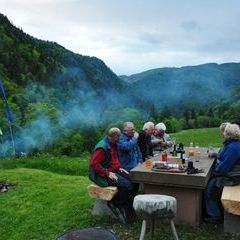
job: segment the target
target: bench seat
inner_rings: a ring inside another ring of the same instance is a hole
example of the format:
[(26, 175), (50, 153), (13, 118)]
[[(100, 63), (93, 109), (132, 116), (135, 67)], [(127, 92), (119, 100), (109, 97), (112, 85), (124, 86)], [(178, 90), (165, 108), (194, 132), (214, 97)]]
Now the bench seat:
[(238, 186), (225, 186), (222, 193), (221, 200), (222, 204), (224, 208), (224, 232), (227, 233), (236, 234), (240, 234), (240, 227), (239, 229), (240, 221), (240, 185), (236, 185)]
[(91, 184), (86, 188), (88, 188), (88, 192), (91, 197), (94, 198), (105, 200), (109, 201), (110, 200), (115, 196), (118, 190), (118, 188), (113, 186), (105, 187), (101, 187), (95, 184)]
[(109, 201), (117, 194), (118, 190), (118, 188), (113, 186), (105, 187), (101, 187), (95, 184), (91, 184), (87, 187), (88, 191), (88, 195), (89, 193), (90, 197), (95, 198), (94, 206), (93, 207), (92, 212), (91, 210), (92, 215), (112, 215), (112, 213), (108, 207), (107, 205), (107, 201)]

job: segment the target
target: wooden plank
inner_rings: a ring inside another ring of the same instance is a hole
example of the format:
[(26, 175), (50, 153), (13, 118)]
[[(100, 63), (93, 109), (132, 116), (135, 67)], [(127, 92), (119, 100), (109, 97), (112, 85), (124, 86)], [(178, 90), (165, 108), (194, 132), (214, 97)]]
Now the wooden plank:
[(108, 200), (108, 201), (112, 199), (116, 194), (118, 190), (117, 187), (112, 186), (106, 187), (100, 187), (94, 184), (92, 184), (87, 187), (88, 188), (88, 192), (89, 194), (92, 198), (96, 198), (104, 200)]
[(238, 186), (226, 186), (224, 187), (221, 199), (222, 204), (226, 212), (236, 215), (240, 215), (240, 185), (236, 185)]

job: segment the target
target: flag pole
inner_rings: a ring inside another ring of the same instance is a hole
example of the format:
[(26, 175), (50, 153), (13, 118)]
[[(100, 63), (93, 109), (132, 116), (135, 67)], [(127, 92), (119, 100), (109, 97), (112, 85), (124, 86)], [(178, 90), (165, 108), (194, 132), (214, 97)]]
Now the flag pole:
[(12, 142), (13, 152), (13, 154), (14, 158), (16, 154), (15, 147), (15, 142), (14, 141), (12, 128), (11, 123), (12, 122), (8, 121), (9, 125), (9, 128)]
[(12, 124), (13, 120), (13, 115), (8, 104), (7, 99), (5, 99), (6, 112), (8, 121), (9, 129), (11, 137), (13, 150), (13, 156), (15, 157), (16, 152), (15, 148), (15, 144), (13, 134)]
[(5, 104), (6, 109), (6, 113), (8, 121), (9, 128), (12, 142), (13, 151), (13, 155), (14, 157), (16, 153), (15, 149), (15, 145), (13, 135), (12, 124), (13, 120), (13, 116), (9, 107), (6, 95), (5, 90), (2, 83), (1, 78), (0, 80), (0, 93), (2, 94)]

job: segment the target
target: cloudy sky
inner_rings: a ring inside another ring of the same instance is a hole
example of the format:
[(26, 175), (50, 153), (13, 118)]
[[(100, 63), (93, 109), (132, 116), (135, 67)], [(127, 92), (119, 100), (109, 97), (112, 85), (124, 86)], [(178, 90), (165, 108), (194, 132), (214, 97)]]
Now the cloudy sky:
[(240, 0), (234, 0), (31, 0), (0, 0), (0, 12), (8, 17), (13, 24), (32, 36), (45, 40), (53, 41), (76, 53), (97, 57), (101, 59), (117, 74), (129, 75), (150, 69), (162, 67), (176, 67), (213, 62), (221, 63), (226, 62), (240, 62)]

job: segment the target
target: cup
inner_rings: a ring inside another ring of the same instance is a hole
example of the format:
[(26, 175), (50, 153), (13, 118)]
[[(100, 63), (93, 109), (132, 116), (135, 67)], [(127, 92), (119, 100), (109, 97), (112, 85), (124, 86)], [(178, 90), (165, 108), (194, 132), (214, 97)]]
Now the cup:
[(147, 159), (144, 164), (147, 169), (151, 169), (152, 167), (152, 161), (149, 159)]
[(215, 152), (214, 147), (213, 146), (209, 146), (207, 152), (208, 156), (211, 157), (212, 157), (212, 156)]
[(194, 149), (190, 149), (189, 148), (188, 153), (189, 158), (190, 156), (194, 156)]
[(163, 153), (162, 151), (161, 159), (162, 157), (162, 161), (167, 161), (168, 157), (168, 155), (166, 151), (164, 151)]

